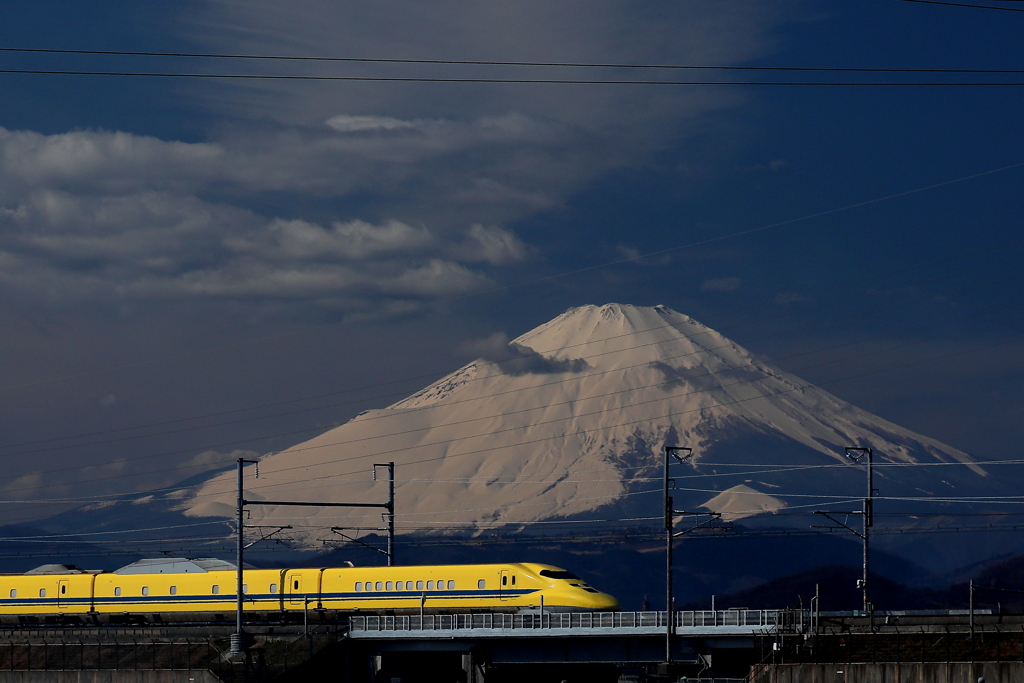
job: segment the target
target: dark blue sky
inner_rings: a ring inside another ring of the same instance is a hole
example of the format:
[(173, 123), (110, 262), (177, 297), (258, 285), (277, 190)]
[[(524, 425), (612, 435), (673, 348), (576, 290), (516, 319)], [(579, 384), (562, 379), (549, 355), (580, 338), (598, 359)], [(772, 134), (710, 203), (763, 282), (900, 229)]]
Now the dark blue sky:
[[(513, 338), (573, 305), (610, 302), (668, 304), (849, 401), (987, 460), (1015, 456), (1024, 404), (1024, 282), (1019, 278), (1024, 165), (878, 202), (872, 201), (1023, 163), (1021, 116), (1024, 86), (688, 86), (356, 83), (0, 74), (0, 423), (5, 497), (30, 498), (145, 490), (228, 460), (236, 447), (260, 453), (289, 445), (370, 407), (384, 406), (466, 361), (458, 347), (501, 330)], [(478, 3), (337, 3), (195, 2), (173, 4), (38, 2), (4, 8), (0, 47), (436, 59), (935, 69), (1024, 69), (1019, 46), (1024, 14), (903, 2), (661, 3)], [(3, 69), (157, 71), (414, 76), (710, 78), (716, 80), (1024, 81), (1023, 75), (746, 72), (652, 72), (255, 62), (0, 52)], [(735, 237), (726, 236), (864, 203), (872, 203)], [(232, 411), (157, 428), (144, 425)]]

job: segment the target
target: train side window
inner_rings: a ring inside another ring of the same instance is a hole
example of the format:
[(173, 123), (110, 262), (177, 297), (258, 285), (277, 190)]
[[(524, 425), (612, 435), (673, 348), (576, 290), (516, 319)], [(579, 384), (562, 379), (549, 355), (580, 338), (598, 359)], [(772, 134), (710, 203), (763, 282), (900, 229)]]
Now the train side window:
[(299, 581), (297, 578), (295, 581), (294, 579), (293, 589), (294, 591), (298, 591), (299, 589)]
[(386, 590), (390, 591), (393, 590), (393, 582), (389, 582), (391, 581), (387, 582), (386, 583)]
[(427, 581), (427, 590), (434, 590), (434, 583), (431, 579), (431, 581)]
[(149, 594), (149, 587), (147, 586), (143, 586), (141, 590), (141, 594), (144, 596), (148, 596)]
[(60, 587), (60, 591), (62, 595), (65, 595), (67, 591), (67, 585), (62, 583)]
[(46, 597), (46, 590), (45, 588), (41, 588), (40, 590), (39, 588), (39, 597)]
[(375, 585), (375, 590), (380, 592), (383, 588), (382, 582), (377, 581)]
[(420, 591), (424, 590), (424, 581), (420, 580), (416, 582), (416, 590), (420, 590)]
[(486, 585), (486, 580), (484, 579), (479, 579), (478, 582), (478, 589), (485, 589)]
[(272, 583), (271, 585), (270, 583), (270, 593), (272, 594), (276, 594), (277, 592), (277, 588), (278, 588), (276, 583)]
[(368, 592), (372, 591), (373, 589), (373, 583), (371, 582), (365, 582), (364, 586), (364, 590)]
[(508, 584), (508, 575), (504, 575), (500, 578), (502, 578), (502, 586), (507, 586)]
[(355, 585), (355, 591), (358, 592), (362, 592), (362, 585), (364, 585), (360, 582), (356, 582)]
[(173, 585), (169, 587), (169, 594), (172, 595), (176, 595), (177, 591), (177, 587)]
[(119, 587), (115, 587), (114, 590), (114, 596), (118, 596), (117, 597), (121, 596), (121, 588)]
[(455, 581), (453, 580), (448, 580), (447, 585), (447, 589), (450, 590), (455, 590)]
[(242, 589), (243, 594), (247, 594), (248, 592), (248, 588), (247, 584), (243, 584)]
[(213, 585), (212, 588), (212, 594), (219, 594), (220, 590), (220, 589), (219, 585)]
[(440, 579), (437, 583), (437, 590), (444, 590), (445, 586), (445, 581)]
[(10, 592), (10, 597), (12, 598), (16, 598), (17, 596), (17, 590), (15, 589), (11, 589)]
[(516, 576), (513, 574), (511, 578), (511, 583), (514, 587), (516, 584)]

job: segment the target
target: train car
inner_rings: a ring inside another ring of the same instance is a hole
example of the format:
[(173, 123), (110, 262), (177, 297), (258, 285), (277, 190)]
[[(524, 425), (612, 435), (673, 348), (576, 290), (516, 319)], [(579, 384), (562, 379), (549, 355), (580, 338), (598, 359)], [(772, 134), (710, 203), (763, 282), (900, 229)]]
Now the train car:
[[(237, 602), (237, 576), (235, 565), (213, 558), (189, 560), (178, 558), (161, 558), (136, 562), (113, 572), (96, 575), (94, 586), (94, 614), (151, 613), (234, 612)], [(252, 569), (244, 571), (243, 609), (247, 611), (278, 611), (280, 607), (279, 587), (282, 579), (282, 570)]]
[[(515, 611), (547, 610), (551, 611), (618, 610), (617, 599), (596, 589), (569, 572), (553, 566), (529, 563), (510, 564), (266, 569), (246, 568), (243, 575), (243, 609), (254, 618), (272, 619), (298, 615), (312, 609), (335, 612), (390, 613), (424, 610), (428, 612)], [(86, 571), (72, 565), (46, 565), (21, 575), (0, 575), (0, 621), (72, 620), (113, 621), (220, 621), (229, 619), (237, 604), (237, 576), (235, 565), (216, 559), (161, 558), (142, 560), (112, 572)]]
[(553, 566), (530, 563), (508, 564), (331, 568), (322, 571), (321, 590), (322, 607), (326, 609), (382, 611), (423, 609), (427, 611), (470, 610), (527, 611), (543, 608), (553, 611), (613, 610), (620, 607), (614, 597), (596, 590), (571, 573)]
[(13, 575), (0, 575), (0, 614), (11, 615), (52, 614), (89, 614), (92, 610), (93, 583), (99, 571), (86, 571), (74, 565), (46, 564), (23, 574)]

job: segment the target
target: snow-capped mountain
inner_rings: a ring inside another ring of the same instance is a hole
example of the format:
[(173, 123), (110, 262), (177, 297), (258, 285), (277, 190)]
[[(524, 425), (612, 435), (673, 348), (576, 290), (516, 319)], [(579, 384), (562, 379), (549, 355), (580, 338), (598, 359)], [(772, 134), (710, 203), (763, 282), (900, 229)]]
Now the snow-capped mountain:
[[(395, 461), (398, 531), (518, 525), (560, 520), (659, 516), (664, 445), (692, 447), (692, 458), (675, 468), (677, 506), (706, 506), (735, 519), (768, 512), (838, 506), (856, 510), (865, 488), (864, 467), (843, 457), (846, 445), (874, 448), (877, 486), (883, 496), (942, 497), (993, 490), (999, 485), (965, 453), (881, 419), (763, 361), (715, 331), (669, 308), (610, 304), (574, 308), (512, 341), (500, 357), (478, 359), (389, 408), (368, 411), (341, 426), (261, 461), (258, 480), (246, 474), (247, 499), (364, 502), (387, 500), (386, 475), (372, 481), (373, 464)], [(253, 523), (293, 524), (292, 537), (323, 538), (329, 526), (374, 528), (382, 526), (379, 509), (251, 507)], [(229, 471), (186, 493), (179, 508), (190, 516), (233, 516), (236, 479)]]

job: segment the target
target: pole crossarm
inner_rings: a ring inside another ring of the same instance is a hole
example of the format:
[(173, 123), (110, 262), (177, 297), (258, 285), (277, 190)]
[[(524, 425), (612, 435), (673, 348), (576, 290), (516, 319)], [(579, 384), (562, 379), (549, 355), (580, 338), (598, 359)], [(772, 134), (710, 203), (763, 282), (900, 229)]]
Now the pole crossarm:
[[(273, 540), (278, 543), (284, 543), (284, 539), (272, 538), (282, 531), (294, 528), (290, 525), (284, 526), (243, 525), (243, 528), (252, 529), (256, 529), (260, 531), (260, 538), (247, 544), (243, 545), (243, 549), (247, 549), (265, 540)], [(272, 529), (274, 530), (266, 534), (263, 529)]]
[(983, 588), (973, 587), (972, 591), (976, 593), (981, 592), (1000, 592), (1020, 594), (1024, 594), (1024, 590), (1013, 589), (997, 588)]
[(672, 514), (692, 516), (696, 517), (707, 516), (708, 519), (689, 528), (679, 531), (673, 531), (672, 538), (677, 538), (702, 528), (711, 528), (717, 530), (727, 531), (730, 527), (711, 527), (713, 523), (721, 520), (721, 513), (711, 512), (679, 511), (673, 509)]
[[(334, 533), (340, 536), (347, 541), (361, 545), (367, 548), (384, 555), (388, 555), (387, 551), (373, 546), (355, 537), (350, 536), (342, 531), (350, 531), (351, 529), (344, 527), (332, 527), (330, 530)], [(322, 542), (326, 545), (332, 542), (328, 539), (323, 539)], [(386, 530), (384, 529), (375, 529), (378, 530)]]
[(381, 508), (390, 509), (390, 504), (386, 503), (351, 503), (329, 502), (286, 501), (252, 500), (247, 500), (243, 499), (242, 504), (246, 506), (253, 505), (278, 506), (301, 506), (324, 507), (346, 507), (369, 508)]
[(849, 531), (859, 538), (863, 540), (865, 537), (863, 533), (849, 526), (843, 522), (831, 516), (834, 515), (863, 515), (864, 513), (860, 511), (841, 512), (835, 511), (814, 511), (815, 514), (824, 516), (839, 527), (820, 525), (812, 525), (812, 528), (831, 529), (835, 529), (840, 527)]

